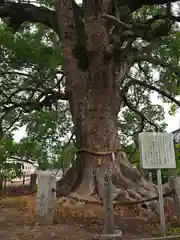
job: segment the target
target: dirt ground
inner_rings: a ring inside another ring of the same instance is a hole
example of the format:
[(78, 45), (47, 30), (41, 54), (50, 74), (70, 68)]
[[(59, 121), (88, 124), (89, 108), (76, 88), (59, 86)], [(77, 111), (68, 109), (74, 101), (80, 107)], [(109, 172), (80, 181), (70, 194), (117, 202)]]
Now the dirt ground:
[[(60, 239), (69, 240), (75, 240), (98, 239), (98, 234), (102, 233), (103, 228), (102, 224), (98, 225), (92, 221), (84, 221), (79, 218), (70, 221), (68, 218), (64, 218), (60, 219), (59, 223), (47, 226), (41, 226), (37, 224), (33, 212), (29, 211), (22, 208), (22, 203), (18, 202), (15, 203), (4, 200), (4, 202), (0, 201), (0, 240), (25, 240), (29, 239), (44, 240), (62, 240)], [(118, 227), (120, 227), (123, 232), (123, 240), (129, 240), (141, 238), (153, 237), (159, 235), (158, 226), (149, 226), (140, 220), (129, 218), (122, 218), (118, 220)]]
[(89, 233), (81, 228), (80, 226), (72, 226), (57, 224), (59, 225), (45, 226), (39, 226), (36, 224), (28, 224), (28, 219), (25, 219), (25, 218), (22, 213), (21, 213), (15, 209), (8, 209), (4, 208), (6, 209), (1, 209), (0, 214), (1, 214), (0, 225), (0, 239), (3, 240), (25, 240), (29, 239), (44, 240), (51, 240), (68, 239), (66, 240), (75, 239), (90, 239), (92, 233)]

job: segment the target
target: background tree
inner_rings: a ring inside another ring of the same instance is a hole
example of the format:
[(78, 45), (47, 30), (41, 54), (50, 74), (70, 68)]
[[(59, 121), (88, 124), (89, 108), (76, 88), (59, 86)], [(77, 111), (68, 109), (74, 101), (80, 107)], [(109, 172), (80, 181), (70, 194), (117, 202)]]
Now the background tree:
[[(176, 98), (180, 91), (178, 79), (179, 71), (179, 56), (180, 47), (178, 22), (180, 18), (178, 14), (179, 7), (177, 2), (175, 12), (171, 1), (167, 0), (122, 1), (100, 1), (84, 0), (80, 6), (72, 0), (57, 0), (55, 4), (49, 1), (40, 1), (38, 6), (28, 3), (5, 2), (0, 4), (0, 16), (4, 22), (1, 26), (1, 92), (2, 134), (9, 132), (7, 128), (17, 116), (22, 115), (14, 126), (18, 127), (22, 124), (28, 124), (28, 135), (36, 136), (34, 126), (48, 148), (54, 146), (54, 141), (47, 142), (58, 134), (57, 142), (60, 142), (62, 136), (74, 132), (76, 138), (77, 160), (70, 169), (59, 184), (59, 190), (64, 194), (74, 191), (87, 196), (93, 195), (102, 197), (102, 187), (104, 172), (107, 168), (112, 168), (113, 189), (114, 197), (131, 201), (156, 194), (155, 186), (145, 181), (140, 173), (130, 165), (119, 143), (118, 135), (119, 133), (121, 142), (134, 140), (137, 144), (138, 133), (144, 130), (149, 131), (165, 130), (163, 107), (151, 104), (150, 95), (154, 90), (166, 102), (173, 102), (179, 107), (179, 102)], [(40, 126), (44, 119), (37, 124), (38, 114), (48, 115), (47, 120)], [(67, 131), (63, 134), (63, 122), (66, 126)], [(116, 154), (113, 162), (112, 152)], [(43, 139), (42, 134), (49, 136)], [(67, 113), (62, 114), (67, 107)], [(35, 124), (33, 125), (33, 115)], [(64, 115), (64, 120), (60, 118)]]

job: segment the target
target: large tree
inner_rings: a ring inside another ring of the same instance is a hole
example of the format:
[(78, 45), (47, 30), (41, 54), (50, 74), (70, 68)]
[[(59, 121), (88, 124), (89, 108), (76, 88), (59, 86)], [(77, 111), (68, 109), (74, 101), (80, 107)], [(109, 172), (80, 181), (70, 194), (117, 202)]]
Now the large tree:
[[(76, 138), (77, 160), (58, 185), (60, 193), (66, 195), (73, 191), (87, 197), (102, 197), (104, 171), (108, 169), (112, 171), (113, 190), (114, 198), (130, 201), (156, 195), (156, 188), (152, 183), (145, 181), (140, 172), (131, 166), (122, 150), (118, 136), (125, 135), (121, 128), (128, 118), (131, 127), (136, 126), (140, 127), (138, 131), (158, 129), (156, 121), (154, 112), (159, 112), (159, 121), (163, 121), (162, 108), (150, 104), (149, 92), (155, 91), (167, 100), (173, 102), (180, 107), (180, 102), (175, 98), (179, 93), (179, 82), (178, 84), (180, 50), (178, 21), (180, 17), (172, 11), (172, 1), (166, 0), (139, 0), (135, 1), (129, 0), (112, 0), (108, 1), (96, 0), (84, 0), (80, 6), (73, 0), (56, 0), (55, 2), (45, 1), (40, 1), (35, 5), (28, 3), (0, 2), (0, 17), (11, 29), (14, 34), (13, 43), (17, 44), (15, 49), (16, 54), (11, 50), (12, 36), (2, 35), (3, 48), (2, 61), (8, 57), (6, 64), (1, 64), (2, 74), (6, 81), (6, 85), (2, 82), (2, 97), (4, 91), (3, 87), (6, 86), (6, 92), (8, 87), (7, 77), (19, 79), (20, 84), (12, 81), (14, 85), (8, 88), (14, 89), (2, 102), (1, 112), (5, 112), (2, 119), (5, 120), (11, 110), (11, 117), (17, 114), (17, 109), (22, 109), (27, 112), (34, 110), (38, 111), (45, 107), (56, 104), (58, 100), (68, 101)], [(44, 47), (37, 51), (38, 46), (34, 39), (41, 38), (41, 43), (48, 40), (51, 34), (53, 45)], [(23, 39), (29, 42), (28, 65), (23, 58), (25, 49)], [(22, 34), (23, 28), (28, 28), (27, 22), (41, 24), (34, 28), (29, 29), (30, 34)], [(46, 28), (41, 28), (45, 38), (39, 37), (36, 31), (42, 24), (53, 30), (48, 32)], [(21, 70), (21, 75), (16, 72), (6, 73), (11, 67), (12, 62), (16, 64), (16, 69)], [(37, 60), (39, 54), (44, 54), (44, 59), (40, 64)], [(137, 127), (133, 127), (131, 137), (136, 138)], [(24, 74), (26, 82), (31, 83), (32, 87), (24, 88)], [(130, 109), (131, 113), (127, 112), (126, 107)], [(176, 9), (179, 10), (177, 0)], [(21, 31), (21, 37), (17, 33)], [(21, 38), (21, 44), (17, 43)], [(164, 130), (163, 126), (158, 128)]]

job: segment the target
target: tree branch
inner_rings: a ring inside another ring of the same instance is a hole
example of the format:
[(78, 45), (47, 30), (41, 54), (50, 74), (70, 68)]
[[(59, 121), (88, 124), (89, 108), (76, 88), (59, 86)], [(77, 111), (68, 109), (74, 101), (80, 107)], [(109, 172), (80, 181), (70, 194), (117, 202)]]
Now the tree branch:
[(155, 91), (163, 96), (167, 98), (178, 105), (179, 107), (180, 105), (180, 101), (179, 101), (166, 92), (154, 86), (149, 84), (144, 81), (141, 81), (134, 78), (131, 78), (131, 79), (127, 85), (129, 86), (133, 84), (137, 84), (138, 85), (149, 89)]
[(13, 156), (9, 157), (9, 160), (12, 160), (13, 163), (13, 161), (17, 162), (16, 161), (20, 162), (29, 163), (31, 164), (35, 161), (29, 161), (31, 160), (23, 159), (20, 155), (19, 157), (17, 156)]
[[(10, 124), (10, 126), (5, 129), (6, 130), (1, 129), (1, 132), (0, 137), (1, 135), (0, 139), (2, 139), (3, 134), (1, 133), (5, 133), (5, 134), (9, 131), (10, 131), (14, 124), (18, 121), (19, 121), (20, 118), (23, 112), (22, 108), (19, 113), (16, 118), (12, 120), (14, 121)], [(4, 119), (9, 112), (9, 111), (10, 110), (6, 111), (0, 119), (1, 127), (2, 128), (2, 124), (4, 120)], [(29, 99), (30, 100), (33, 98), (34, 94), (35, 93), (32, 93)]]
[(130, 25), (126, 24), (119, 19), (112, 15), (107, 14), (103, 14), (103, 17), (108, 20), (112, 22), (113, 24), (118, 26), (124, 29), (125, 30), (131, 29), (133, 27)]
[(138, 37), (142, 38), (144, 40), (149, 41), (156, 40), (163, 37), (168, 36), (169, 33), (171, 29), (172, 25), (173, 24), (168, 24), (168, 23), (164, 21), (164, 22), (153, 28), (152, 29), (151, 24), (147, 25), (149, 24), (134, 22), (132, 28), (133, 29), (125, 30), (122, 34), (122, 39), (126, 40), (129, 38), (134, 39)]
[(173, 72), (179, 76), (180, 72), (180, 68), (178, 68), (178, 67), (165, 62), (159, 58), (160, 59), (156, 58), (155, 58), (149, 55), (144, 55), (138, 54), (135, 58), (135, 62), (148, 62), (154, 65), (158, 65), (164, 68), (168, 68), (172, 70)]
[(8, 18), (10, 19), (9, 24), (9, 26), (13, 28), (14, 26), (14, 30), (17, 31), (21, 24), (25, 22), (38, 23), (44, 24), (52, 29), (57, 33), (59, 33), (57, 25), (56, 14), (56, 12), (52, 10), (48, 9), (44, 7), (38, 7), (32, 4), (27, 3), (23, 3), (7, 2), (2, 3), (1, 1), (0, 6), (0, 17), (3, 18)]
[(157, 5), (166, 4), (170, 2), (176, 2), (179, 0), (138, 0), (137, 3), (138, 4), (142, 3), (140, 4), (144, 5), (148, 5), (152, 6), (153, 5)]
[(0, 75), (4, 76), (5, 75), (17, 75), (27, 77), (32, 78), (32, 75), (30, 74), (17, 71), (13, 71), (15, 70), (11, 71), (6, 71), (8, 72), (4, 71), (0, 71)]
[(159, 20), (167, 19), (171, 21), (176, 22), (174, 21), (180, 22), (180, 16), (176, 16), (170, 15), (172, 16), (162, 15), (156, 15), (146, 21), (145, 24), (151, 25), (152, 24), (156, 21)]
[[(47, 92), (42, 92), (40, 96), (41, 96), (36, 99), (32, 100), (27, 100), (24, 102), (18, 102), (8, 101), (3, 103), (4, 107), (3, 108), (0, 112), (6, 112), (6, 114), (13, 109), (18, 108), (20, 108), (28, 112), (34, 110), (40, 111), (43, 107), (51, 107), (52, 104), (57, 104), (57, 101), (60, 100), (68, 100), (68, 96), (66, 94), (56, 91), (52, 91), (54, 90), (50, 89), (50, 92), (46, 91)], [(39, 101), (43, 98), (45, 98), (41, 101)], [(46, 88), (44, 91), (47, 90)]]
[[(143, 132), (145, 125), (145, 119), (142, 118), (140, 124), (139, 132), (138, 130), (135, 134), (139, 134), (139, 133)], [(135, 149), (134, 150), (130, 155), (128, 160), (131, 161), (131, 160), (133, 156), (136, 152), (138, 149), (138, 142), (136, 141), (134, 141), (135, 145)]]
[(154, 123), (152, 122), (140, 111), (128, 101), (125, 95), (123, 97), (124, 103), (126, 106), (140, 117), (142, 121), (146, 121), (148, 123), (152, 126), (155, 127), (155, 130), (158, 131), (158, 126)]
[[(3, 94), (6, 98), (6, 100), (1, 102), (1, 105), (6, 104), (11, 104), (12, 102), (12, 98), (17, 96), (16, 95), (16, 94), (20, 94), (21, 93), (22, 95), (22, 92), (33, 92), (33, 93), (41, 90), (37, 89), (36, 89), (32, 87), (27, 87), (25, 88), (20, 88), (16, 90), (9, 95), (5, 94), (5, 93), (4, 89), (0, 90), (0, 93), (3, 97)], [(18, 95), (17, 97), (19, 98)]]
[(141, 8), (142, 6), (147, 5), (151, 6), (155, 5), (159, 5), (166, 4), (170, 2), (177, 2), (177, 0), (136, 0), (138, 1), (130, 0), (125, 1), (127, 2), (126, 4), (128, 5), (132, 12), (137, 10)]
[(6, 133), (11, 130), (11, 129), (14, 125), (20, 118), (23, 112), (23, 110), (21, 110), (17, 116), (10, 125), (11, 126), (7, 127), (4, 131)]

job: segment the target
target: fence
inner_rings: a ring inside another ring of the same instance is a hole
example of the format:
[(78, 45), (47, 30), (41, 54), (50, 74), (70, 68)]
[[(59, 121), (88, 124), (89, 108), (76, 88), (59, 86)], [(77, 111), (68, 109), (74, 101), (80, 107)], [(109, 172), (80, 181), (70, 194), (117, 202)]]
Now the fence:
[(24, 184), (26, 182), (30, 181), (31, 178), (26, 178), (28, 179), (14, 181), (12, 180), (8, 180), (7, 183), (16, 184)]
[[(55, 207), (56, 199), (56, 194), (60, 194), (56, 188), (56, 177), (49, 172), (43, 171), (39, 173), (38, 180), (38, 191), (34, 190), (31, 187), (28, 192), (22, 193), (18, 193), (16, 190), (15, 196), (22, 195), (36, 194), (36, 213), (38, 221), (45, 223), (52, 223), (53, 219), (53, 208)], [(112, 199), (111, 181), (111, 177), (106, 174), (104, 180), (104, 195), (102, 201), (91, 201), (77, 197), (73, 196), (67, 196), (68, 199), (74, 200), (78, 202), (103, 206), (104, 214), (104, 233), (111, 234), (115, 233), (114, 220), (114, 211), (118, 210), (118, 208), (127, 206), (134, 206), (135, 209), (141, 204), (147, 203), (159, 199), (159, 197), (157, 196), (150, 198), (138, 201), (128, 202), (113, 202)], [(170, 177), (169, 184), (171, 191), (163, 195), (164, 198), (169, 197), (173, 197), (176, 204), (176, 208), (175, 211), (179, 220), (180, 220), (180, 188), (179, 190), (180, 182), (180, 177)], [(117, 232), (120, 236), (121, 231)]]
[(13, 181), (9, 180), (10, 185), (9, 183), (8, 185), (6, 181), (6, 183), (0, 193), (0, 199), (4, 198), (8, 196), (16, 196), (29, 195), (35, 193), (34, 189), (35, 190), (37, 175), (32, 173), (30, 178), (17, 181)]
[[(91, 201), (73, 196), (67, 196), (68, 199), (74, 200), (78, 202), (103, 206), (104, 214), (104, 233), (110, 235), (115, 233), (114, 214), (114, 210), (116, 210), (122, 206), (135, 206), (135, 209), (139, 205), (153, 201), (159, 199), (159, 196), (157, 196), (150, 198), (138, 201), (130, 202), (112, 202), (111, 177), (106, 173), (104, 180), (104, 195), (102, 201)], [(38, 186), (36, 211), (38, 219), (43, 219), (43, 222), (47, 221), (48, 223), (52, 221), (52, 210), (54, 207), (56, 200), (56, 194), (60, 194), (56, 188), (55, 180), (55, 176), (54, 176), (47, 172), (42, 172), (39, 176)], [(180, 208), (180, 192), (177, 185), (180, 185), (180, 177), (175, 177), (170, 179), (169, 187), (171, 185), (171, 191), (163, 195), (165, 199), (167, 197), (173, 197), (175, 200), (177, 209), (174, 211), (179, 212)], [(118, 231), (118, 236), (121, 235), (121, 231)]]

